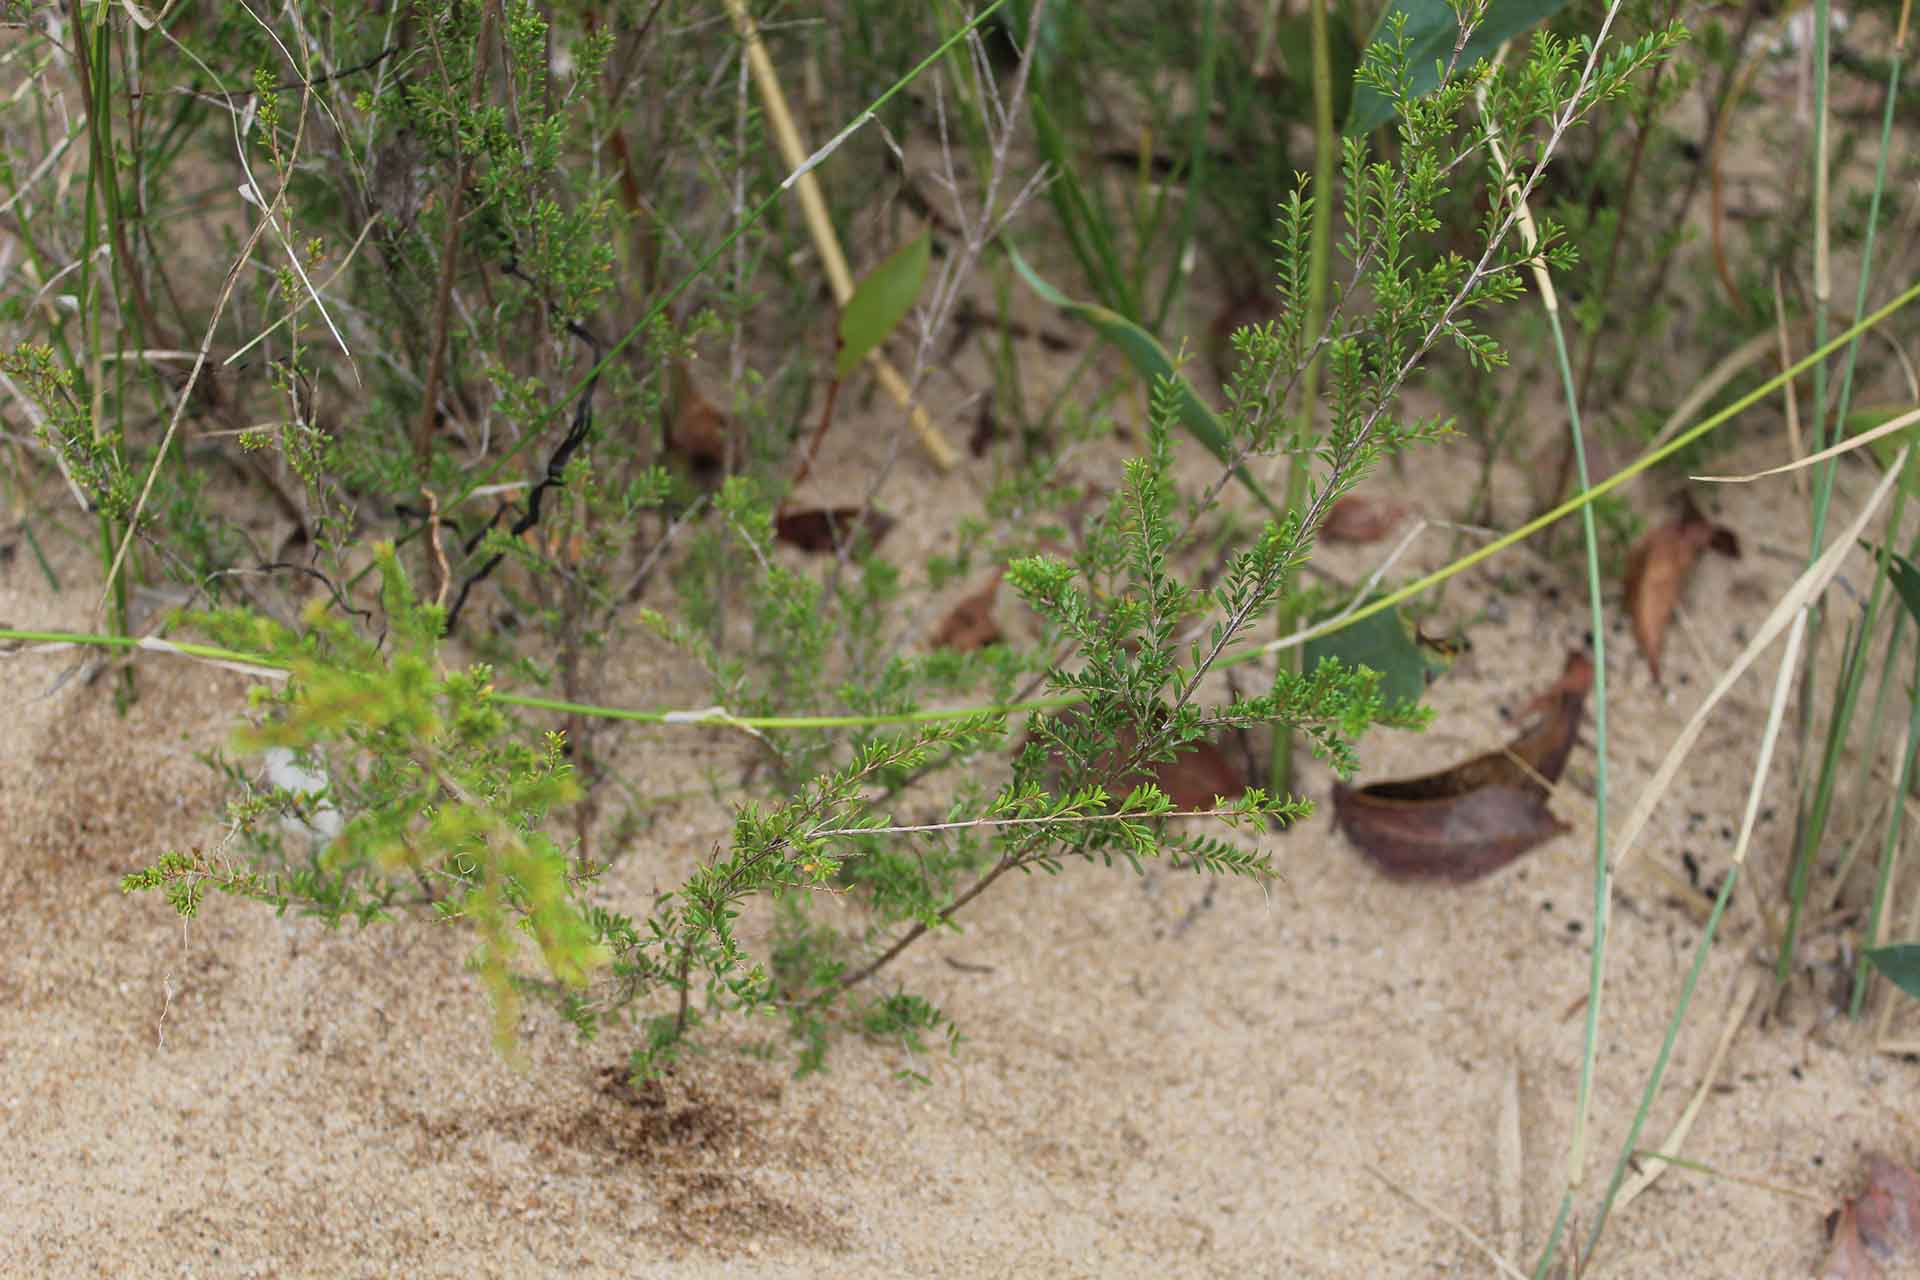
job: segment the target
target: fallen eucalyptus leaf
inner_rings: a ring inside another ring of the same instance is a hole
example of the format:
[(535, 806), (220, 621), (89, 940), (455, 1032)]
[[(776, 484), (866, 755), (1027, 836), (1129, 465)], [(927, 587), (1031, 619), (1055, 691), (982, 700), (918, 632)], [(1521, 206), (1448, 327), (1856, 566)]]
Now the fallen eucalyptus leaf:
[(1328, 513), (1321, 530), (1322, 536), (1330, 542), (1369, 543), (1383, 539), (1407, 514), (1407, 507), (1381, 499), (1350, 493), (1336, 502)]
[(1247, 789), (1246, 781), (1219, 745), (1211, 741), (1200, 741), (1172, 760), (1153, 765), (1153, 779), (1179, 810), (1205, 810), (1213, 807), (1216, 798), (1230, 801), (1239, 798)]
[(673, 410), (668, 428), (667, 442), (670, 452), (684, 460), (702, 483), (715, 483), (731, 462), (737, 464), (745, 457), (744, 438), (731, 419), (700, 391), (684, 361), (672, 365), (671, 383)]
[(930, 637), (930, 647), (965, 652), (975, 651), (997, 642), (1002, 638), (1002, 632), (993, 615), (999, 586), (1005, 571), (1002, 566), (984, 587), (960, 600), (949, 612)]
[[(1137, 786), (1151, 779), (1179, 810), (1207, 810), (1213, 808), (1216, 797), (1230, 802), (1245, 794), (1249, 785), (1220, 746), (1208, 739), (1186, 745), (1173, 760), (1156, 763), (1123, 776), (1118, 765), (1133, 754), (1140, 739), (1131, 727), (1122, 727), (1116, 734), (1115, 748), (1093, 761), (1094, 778), (1114, 800), (1115, 806)], [(1065, 770), (1065, 760), (1056, 750), (1048, 757), (1057, 782)], [(1080, 712), (1071, 709), (1060, 714), (1064, 722), (1074, 720)]]
[(1625, 597), (1636, 637), (1657, 683), (1661, 680), (1659, 661), (1667, 625), (1692, 568), (1702, 550), (1709, 548), (1735, 559), (1741, 555), (1738, 538), (1731, 529), (1714, 523), (1698, 510), (1690, 495), (1682, 494), (1680, 515), (1643, 535), (1630, 552), (1625, 578)]
[(969, 453), (976, 459), (984, 457), (1002, 433), (994, 409), (991, 397), (982, 399), (976, 418), (975, 428), (969, 438)]
[(1572, 653), (1560, 679), (1528, 707), (1542, 711), (1539, 723), (1504, 749), (1478, 756), (1444, 772), (1356, 789), (1336, 783), (1333, 793), (1336, 821), (1363, 853), (1390, 877), (1474, 880), (1499, 868), (1567, 828), (1547, 810), (1548, 785), (1559, 779), (1575, 742), (1593, 672), (1590, 658)]
[(1867, 1185), (1859, 1196), (1849, 1201), (1831, 1221), (1831, 1249), (1820, 1273), (1822, 1280), (1873, 1280), (1892, 1275), (1911, 1275), (1920, 1258), (1920, 1190), (1920, 1179), (1912, 1170), (1877, 1152), (1866, 1158)]
[(895, 524), (895, 518), (876, 508), (839, 507), (783, 510), (774, 516), (775, 533), (778, 540), (810, 553), (830, 553), (836, 549), (835, 531), (842, 540), (851, 542), (864, 533), (873, 545), (878, 545)]

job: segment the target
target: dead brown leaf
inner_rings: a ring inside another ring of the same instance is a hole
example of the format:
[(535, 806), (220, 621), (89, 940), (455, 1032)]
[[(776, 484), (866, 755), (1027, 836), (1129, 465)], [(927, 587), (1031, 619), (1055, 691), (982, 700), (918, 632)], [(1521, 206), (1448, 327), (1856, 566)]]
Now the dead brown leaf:
[(1830, 1252), (1820, 1274), (1823, 1280), (1878, 1280), (1884, 1276), (1913, 1274), (1920, 1257), (1920, 1179), (1912, 1170), (1877, 1152), (1866, 1157), (1867, 1187), (1832, 1219)]
[(1209, 361), (1218, 380), (1225, 387), (1237, 369), (1238, 357), (1232, 346), (1232, 334), (1240, 328), (1264, 324), (1274, 319), (1279, 313), (1278, 301), (1271, 291), (1260, 291), (1229, 300), (1211, 322), (1206, 339), (1206, 348)]
[(1634, 630), (1656, 682), (1661, 680), (1659, 661), (1667, 625), (1692, 568), (1702, 550), (1709, 548), (1735, 559), (1741, 555), (1737, 536), (1731, 529), (1713, 522), (1700, 512), (1689, 494), (1682, 494), (1680, 515), (1643, 535), (1630, 552), (1625, 578), (1625, 595)]
[(969, 438), (969, 453), (976, 459), (984, 457), (994, 443), (1002, 434), (990, 395), (982, 398), (976, 418), (975, 426)]
[(699, 390), (685, 362), (676, 362), (672, 367), (673, 411), (667, 435), (668, 448), (692, 469), (696, 478), (704, 482), (714, 482), (745, 456), (744, 437), (734, 422)]
[[(1215, 798), (1231, 801), (1246, 793), (1247, 781), (1233, 765), (1220, 745), (1208, 740), (1188, 745), (1173, 760), (1161, 762), (1123, 776), (1118, 766), (1138, 748), (1138, 735), (1130, 728), (1123, 728), (1116, 736), (1115, 748), (1095, 762), (1100, 781), (1116, 805), (1135, 787), (1151, 779), (1179, 810), (1206, 810), (1214, 807)], [(1063, 761), (1057, 753), (1050, 758), (1054, 770), (1063, 769)], [(1062, 715), (1070, 719), (1078, 713), (1069, 710)]]
[(1593, 672), (1590, 658), (1574, 652), (1559, 680), (1528, 709), (1541, 711), (1538, 724), (1505, 747), (1433, 775), (1354, 788), (1336, 783), (1333, 793), (1336, 821), (1358, 848), (1385, 873), (1396, 878), (1431, 878), (1467, 881), (1486, 875), (1568, 828), (1547, 810), (1548, 785), (1559, 779), (1575, 742)]
[(836, 530), (841, 540), (852, 542), (863, 533), (875, 547), (895, 525), (895, 518), (876, 508), (839, 507), (780, 510), (774, 517), (776, 538), (809, 553), (830, 553), (836, 549)]
[(1833, 1216), (1831, 1247), (1825, 1263), (1819, 1274), (1820, 1280), (1880, 1280), (1883, 1274), (1873, 1260), (1861, 1238), (1853, 1206), (1849, 1204)]
[(1381, 499), (1350, 493), (1337, 501), (1329, 511), (1322, 528), (1322, 536), (1330, 542), (1369, 543), (1384, 539), (1407, 514), (1406, 506)]
[(959, 601), (945, 617), (930, 638), (930, 648), (972, 652), (1002, 640), (1002, 632), (994, 616), (998, 588), (1006, 570), (1002, 567), (996, 571), (985, 586)]
[(1247, 789), (1247, 782), (1216, 742), (1200, 741), (1171, 761), (1157, 764), (1153, 767), (1154, 781), (1179, 810), (1205, 810), (1213, 807), (1216, 798), (1231, 801), (1243, 795)]

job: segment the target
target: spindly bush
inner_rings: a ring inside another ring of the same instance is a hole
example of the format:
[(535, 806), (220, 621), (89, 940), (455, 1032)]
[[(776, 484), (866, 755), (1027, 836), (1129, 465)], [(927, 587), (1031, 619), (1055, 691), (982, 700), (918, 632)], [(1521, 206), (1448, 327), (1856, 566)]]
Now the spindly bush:
[[(1075, 468), (1114, 431), (1113, 415), (1089, 399), (989, 492), (935, 579), (990, 560), (1036, 620), (1031, 639), (965, 653), (908, 651), (905, 618), (928, 576), (885, 557), (883, 502), (903, 445), (881, 460), (857, 506), (801, 512), (791, 502), (842, 397), (906, 311), (853, 290), (830, 237), (857, 215), (819, 200), (810, 165), (762, 146), (748, 79), (781, 137), (787, 108), (746, 6), (730, 2), (731, 31), (678, 2), (622, 9), (498, 0), (415, 0), (355, 21), (303, 4), (270, 21), (241, 6), (149, 16), (133, 5), (77, 7), (71, 47), (89, 181), (43, 196), (14, 173), (41, 280), (82, 263), (44, 337), (18, 345), (0, 368), (39, 407), (39, 440), (97, 523), (120, 635), (134, 631), (129, 576), (167, 574), (198, 599), (177, 620), (285, 680), (259, 690), (230, 757), (232, 843), (169, 855), (125, 880), (192, 914), (212, 888), (337, 922), (420, 916), (469, 930), (506, 1047), (525, 995), (548, 1000), (585, 1035), (633, 1023), (635, 1071), (657, 1071), (722, 1014), (782, 1015), (813, 1067), (839, 1025), (921, 1047), (955, 1029), (925, 997), (883, 983), (895, 958), (995, 888), (1081, 860), (1257, 877), (1274, 874), (1258, 836), (1309, 811), (1280, 788), (1173, 799), (1162, 780), (1225, 733), (1278, 727), (1344, 772), (1369, 727), (1424, 723), (1414, 702), (1382, 696), (1381, 672), (1326, 652), (1310, 667), (1282, 663), (1247, 694), (1222, 673), (1275, 652), (1255, 631), (1307, 613), (1300, 576), (1332, 507), (1385, 459), (1448, 435), (1446, 421), (1402, 416), (1401, 392), (1438, 347), (1486, 370), (1504, 357), (1478, 318), (1524, 292), (1529, 268), (1571, 261), (1557, 227), (1515, 230), (1562, 137), (1680, 38), (1668, 27), (1604, 53), (1540, 33), (1515, 67), (1468, 66), (1462, 52), (1485, 11), (1465, 2), (1436, 87), (1418, 93), (1404, 14), (1373, 39), (1352, 76), (1394, 110), (1388, 145), (1320, 130), (1326, 172), (1288, 183), (1274, 233), (1275, 318), (1238, 329), (1217, 414), (1134, 316), (1083, 310), (1132, 360), (1145, 407), (1141, 450), (1100, 493)], [(1045, 120), (1047, 5), (1003, 29), (1017, 57), (998, 62), (976, 16), (954, 29), (837, 142), (838, 156), (902, 160), (895, 133), (916, 127), (939, 149), (946, 208), (924, 210), (941, 250), (895, 256), (927, 274), (908, 380), (885, 368), (881, 386), (920, 387), (971, 272), (1040, 278), (1004, 246), (1033, 223), (1018, 147), (1028, 107)], [(672, 891), (641, 907), (608, 899), (604, 873), (632, 819), (601, 807), (645, 783), (610, 775), (597, 744), (621, 718), (751, 736), (757, 761), (726, 838)], [(615, 646), (666, 641), (707, 672), (715, 705), (705, 711), (621, 711), (606, 666)], [(209, 298), (166, 247), (207, 190), (240, 192), (203, 229), (232, 265)], [(189, 478), (217, 459), (269, 497), (280, 518), (273, 534), (214, 510)], [(1438, 211), (1461, 188), (1484, 209), (1471, 254), (1447, 248)], [(806, 236), (844, 316), (837, 360), (808, 348), (823, 306)], [(266, 749), (284, 751), (313, 786), (266, 785), (241, 762)], [(1249, 464), (1290, 459), (1287, 499), (1265, 495)], [(1245, 488), (1270, 517), (1251, 529), (1223, 504)], [(1187, 433), (1214, 454), (1204, 476), (1175, 461)], [(932, 104), (916, 121), (893, 98), (908, 86)], [(825, 893), (858, 907), (827, 917), (808, 906)]]

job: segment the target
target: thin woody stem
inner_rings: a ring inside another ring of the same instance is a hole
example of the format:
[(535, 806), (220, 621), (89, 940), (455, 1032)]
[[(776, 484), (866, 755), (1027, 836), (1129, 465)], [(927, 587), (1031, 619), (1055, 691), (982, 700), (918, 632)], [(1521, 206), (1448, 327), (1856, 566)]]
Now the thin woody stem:
[[(823, 996), (823, 1000), (839, 995), (871, 977), (929, 931), (932, 926), (926, 920), (917, 923), (882, 954), (852, 974), (843, 978)], [(935, 923), (944, 925), (962, 908), (982, 893), (1004, 874), (1025, 860), (1026, 854), (1022, 851), (1008, 853), (938, 914)]]
[(1231, 816), (1235, 810), (1210, 808), (1193, 810), (1150, 811), (1073, 815), (1006, 818), (987, 818), (938, 823), (871, 827), (850, 827), (827, 829), (810, 833), (809, 840), (843, 836), (921, 833), (980, 828), (1092, 823), (1167, 818), (1210, 818)]
[[(447, 197), (446, 219), (435, 305), (433, 333), (419, 419), (415, 427), (413, 442), (416, 462), (422, 480), (427, 477), (451, 320), (451, 301), (459, 244), (459, 230), (465, 191), (473, 173), (473, 156), (464, 155), (456, 178)], [(470, 88), (470, 109), (478, 109), (491, 49), (496, 5), (494, 0), (485, 0), (480, 36), (476, 48)]]

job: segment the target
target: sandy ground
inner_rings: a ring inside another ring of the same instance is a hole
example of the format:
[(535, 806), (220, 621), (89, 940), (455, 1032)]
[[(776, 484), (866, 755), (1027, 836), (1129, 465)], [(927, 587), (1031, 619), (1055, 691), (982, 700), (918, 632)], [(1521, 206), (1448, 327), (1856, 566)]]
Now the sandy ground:
[[(486, 1008), (455, 935), (400, 925), (338, 931), (222, 899), (184, 926), (154, 896), (123, 897), (115, 881), (168, 846), (218, 840), (219, 786), (192, 753), (219, 745), (242, 704), (243, 677), (166, 658), (142, 662), (140, 703), (117, 719), (104, 681), (50, 688), (70, 654), (0, 662), (0, 899), (8, 953), (0, 978), (0, 1271), (5, 1276), (1483, 1276), (1495, 1273), (1466, 1230), (1527, 1266), (1544, 1241), (1566, 1174), (1582, 1030), (1592, 822), (1590, 726), (1555, 804), (1574, 832), (1482, 882), (1459, 889), (1383, 881), (1320, 816), (1273, 845), (1285, 879), (1268, 887), (1081, 867), (987, 895), (959, 933), (910, 952), (897, 977), (941, 1002), (968, 1036), (957, 1059), (930, 1062), (931, 1089), (896, 1083), (897, 1047), (843, 1042), (825, 1075), (794, 1082), (784, 1059), (741, 1053), (778, 1029), (737, 1026), (663, 1085), (636, 1094), (613, 1078), (627, 1046), (616, 1035), (588, 1047), (537, 1010), (524, 1023), (533, 1070), (515, 1075), (489, 1049)], [(1920, 1070), (1834, 1015), (1836, 923), (1828, 919), (1777, 1016), (1745, 1020), (1683, 1152), (1729, 1177), (1675, 1169), (1610, 1223), (1590, 1276), (1804, 1276), (1823, 1254), (1822, 1213), (1850, 1191), (1865, 1149), (1920, 1155), (1910, 1107)], [(1724, 870), (1773, 669), (1769, 658), (1710, 726), (1618, 899), (1586, 1188), (1575, 1199), (1582, 1238), (1674, 1005), (1699, 929), (1649, 863), (1684, 879), (1683, 853), (1712, 884)], [(1479, 617), (1470, 651), (1432, 691), (1436, 729), (1368, 743), (1366, 779), (1422, 772), (1494, 745), (1586, 631), (1571, 573), (1523, 548), (1454, 584), (1448, 610)], [(1623, 631), (1610, 636), (1616, 802), (1622, 814), (1693, 707), (1792, 575), (1798, 504), (1757, 487), (1727, 492), (1722, 514), (1750, 543), (1744, 561), (1704, 560), (1666, 653), (1671, 693), (1656, 689)], [(1698, 1086), (1737, 985), (1762, 979), (1752, 895), (1742, 895), (1704, 977), (1641, 1146), (1655, 1147)], [(711, 845), (725, 812), (705, 799), (664, 811), (606, 887), (630, 908)], [(84, 625), (93, 599), (79, 551), (56, 558), (66, 590), (54, 595), (22, 545), (0, 565), (0, 619), (39, 626)], [(622, 737), (614, 759), (660, 786), (732, 756), (678, 728)], [(701, 704), (701, 688), (653, 649), (626, 659), (623, 702)], [(1781, 771), (1773, 817), (1760, 827), (1755, 888), (1774, 891), (1792, 818)], [(1459, 509), (1426, 475), (1415, 505), (1436, 516)], [(1502, 519), (1520, 508), (1523, 478), (1501, 471)], [(1379, 549), (1355, 549), (1328, 563), (1356, 577)], [(1842, 472), (1842, 511), (1871, 483), (1853, 466)], [(1842, 796), (1841, 835), (1871, 819)], [(1657, 518), (1662, 494), (1647, 487), (1634, 500)], [(1438, 535), (1416, 557), (1446, 558)]]

